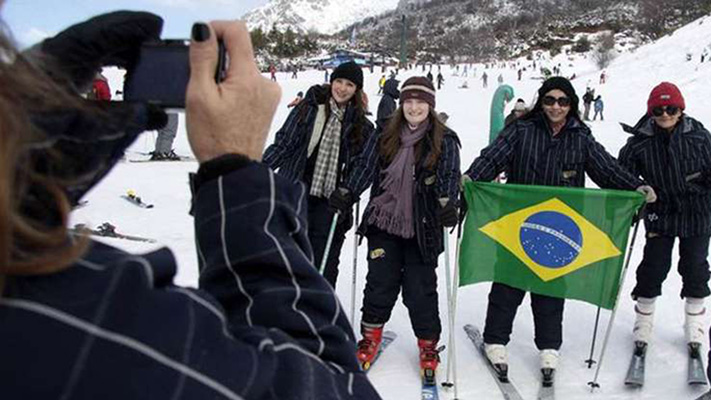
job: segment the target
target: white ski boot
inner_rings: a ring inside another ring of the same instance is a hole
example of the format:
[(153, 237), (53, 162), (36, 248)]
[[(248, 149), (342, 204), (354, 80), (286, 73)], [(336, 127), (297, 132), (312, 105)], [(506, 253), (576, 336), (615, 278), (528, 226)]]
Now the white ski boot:
[(705, 339), (704, 316), (706, 311), (703, 298), (691, 298), (687, 297), (685, 307), (685, 334), (687, 343), (703, 343)]
[(636, 342), (649, 343), (652, 337), (654, 313), (655, 309), (655, 298), (647, 298), (639, 297), (635, 306), (636, 319), (634, 324), (633, 333)]
[(542, 370), (547, 369), (551, 369), (555, 370), (557, 368), (559, 359), (559, 351), (554, 349), (544, 349), (540, 351), (540, 364)]
[(493, 366), (499, 376), (500, 381), (508, 381), (508, 359), (507, 350), (505, 346), (500, 344), (485, 344), (484, 347), (485, 352), (488, 359)]

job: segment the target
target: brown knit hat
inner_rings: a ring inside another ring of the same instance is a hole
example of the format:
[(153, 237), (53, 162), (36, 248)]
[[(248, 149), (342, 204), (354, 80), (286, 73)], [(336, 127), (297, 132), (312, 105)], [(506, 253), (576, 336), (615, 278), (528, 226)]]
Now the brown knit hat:
[(418, 99), (427, 102), (433, 110), (435, 107), (435, 89), (432, 82), (425, 77), (411, 77), (404, 82), (400, 90), (400, 104), (403, 104), (406, 99)]

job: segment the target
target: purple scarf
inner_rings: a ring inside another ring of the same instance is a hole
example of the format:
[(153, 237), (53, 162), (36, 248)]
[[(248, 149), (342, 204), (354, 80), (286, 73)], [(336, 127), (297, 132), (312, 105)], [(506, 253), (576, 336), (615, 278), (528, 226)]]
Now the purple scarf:
[(415, 151), (414, 147), (425, 135), (429, 127), (429, 122), (422, 122), (418, 128), (411, 130), (406, 124), (400, 131), (400, 148), (390, 164), (382, 173), (384, 175), (380, 185), (384, 192), (372, 200), (370, 205), (371, 213), (367, 222), (391, 234), (404, 238), (413, 238), (415, 233), (413, 217), (414, 179), (415, 157)]

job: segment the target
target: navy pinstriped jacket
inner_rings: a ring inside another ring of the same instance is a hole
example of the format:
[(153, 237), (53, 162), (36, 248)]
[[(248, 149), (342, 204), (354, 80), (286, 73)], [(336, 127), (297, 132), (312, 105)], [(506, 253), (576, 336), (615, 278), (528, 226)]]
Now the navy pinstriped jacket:
[[(438, 198), (448, 197), (454, 204), (458, 204), (459, 195), (460, 169), (460, 142), (455, 132), (447, 129), (442, 140), (441, 153), (435, 169), (430, 171), (423, 165), (432, 146), (429, 135), (424, 136), (424, 145), (420, 161), (415, 169), (415, 196), (414, 207), (415, 229), (419, 249), (424, 260), (430, 262), (436, 262), (438, 255), (444, 251), (442, 226), (437, 215), (437, 210), (441, 207)], [(358, 197), (363, 192), (372, 185), (370, 196), (371, 200), (383, 193), (380, 184), (382, 172), (387, 166), (379, 159), (378, 146), (383, 129), (379, 127), (367, 142), (363, 151), (354, 161), (349, 179), (345, 181), (345, 187)], [(370, 208), (366, 207), (359, 230), (362, 235), (367, 235), (367, 224)]]
[[(318, 105), (327, 103), (331, 95), (324, 85), (315, 85), (308, 90), (304, 98), (290, 113), (283, 125), (276, 134), (274, 143), (265, 150), (263, 157), (263, 162), (283, 176), (292, 181), (311, 181), (304, 176), (307, 164), (307, 152), (318, 110)], [(366, 117), (362, 115), (362, 131), (363, 139), (360, 148), (355, 148), (351, 142), (349, 135), (358, 117), (355, 109), (350, 103), (346, 110), (342, 124), (341, 137), (341, 150), (339, 154), (339, 164), (342, 168), (339, 172), (339, 178), (341, 182), (345, 180), (348, 173), (347, 168), (359, 153), (373, 130), (373, 125)]]
[(701, 123), (690, 117), (684, 115), (671, 134), (660, 130), (654, 123), (651, 117), (645, 116), (633, 127), (622, 124), (624, 130), (633, 135), (620, 151), (619, 158), (621, 163), (636, 175), (640, 176), (654, 188), (658, 197), (657, 201), (646, 206), (645, 226), (647, 231), (670, 236), (690, 237), (711, 234), (711, 164), (711, 136)]
[(305, 188), (277, 176), (263, 164), (253, 163), (202, 185), (194, 200), (195, 230), (200, 268), (200, 290), (181, 288), (172, 283), (177, 267), (172, 253), (166, 247), (144, 255), (134, 255), (94, 241), (88, 253), (68, 269), (51, 275), (7, 278), (5, 292), (0, 300), (0, 386), (5, 399), (380, 399), (355, 360), (353, 332), (333, 290), (311, 264), (311, 250), (305, 230)]
[(644, 183), (625, 169), (595, 140), (587, 126), (576, 118), (569, 118), (563, 129), (554, 137), (551, 132), (544, 115), (541, 113), (528, 119), (519, 119), (508, 125), (492, 144), (483, 149), (466, 172), (474, 181), (490, 181), (506, 170), (508, 183), (556, 186), (585, 187), (585, 173), (589, 175), (596, 184), (602, 188), (633, 190)]

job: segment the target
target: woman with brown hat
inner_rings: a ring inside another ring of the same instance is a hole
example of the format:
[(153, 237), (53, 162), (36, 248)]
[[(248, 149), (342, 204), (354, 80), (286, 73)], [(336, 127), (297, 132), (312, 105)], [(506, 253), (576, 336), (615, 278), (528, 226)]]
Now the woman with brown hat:
[(668, 82), (662, 82), (651, 91), (647, 104), (647, 112), (633, 128), (623, 124), (623, 129), (633, 135), (619, 153), (619, 161), (634, 174), (641, 177), (653, 187), (659, 196), (659, 201), (647, 206), (644, 220), (647, 233), (643, 259), (636, 272), (637, 282), (632, 294), (636, 301), (636, 319), (633, 331), (636, 344), (644, 351), (651, 339), (656, 298), (661, 295), (662, 285), (671, 267), (673, 246), (678, 237), (679, 243), (679, 255), (678, 270), (682, 278), (683, 284), (680, 296), (686, 298), (685, 311), (685, 327), (686, 341), (692, 350), (699, 348), (704, 339), (704, 298), (710, 294), (708, 283), (709, 277), (708, 249), (711, 228), (711, 137), (702, 124), (685, 113), (685, 100), (677, 86)]
[(401, 289), (404, 303), (409, 311), (413, 329), (418, 339), (421, 369), (433, 373), (438, 365), (437, 343), (441, 332), (438, 303), (436, 268), (438, 255), (443, 251), (443, 226), (451, 227), (457, 224), (460, 167), (458, 136), (440, 121), (435, 110), (435, 90), (431, 81), (424, 77), (413, 77), (405, 81), (401, 89), (400, 106), (392, 115), (383, 128), (378, 128), (367, 144), (343, 188), (335, 192), (330, 201), (336, 208), (347, 209), (355, 198), (372, 184), (370, 201), (365, 210), (359, 231), (368, 238), (368, 272), (362, 310), (361, 331), (363, 338), (358, 345), (357, 356), (364, 369), (368, 368), (380, 346), (384, 324), (388, 321)]

